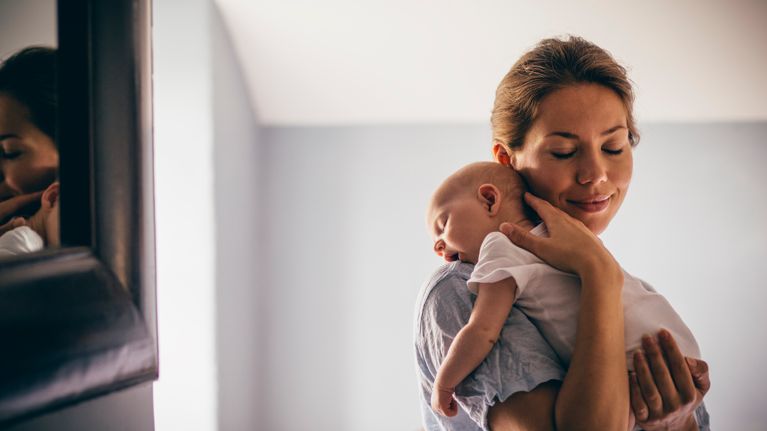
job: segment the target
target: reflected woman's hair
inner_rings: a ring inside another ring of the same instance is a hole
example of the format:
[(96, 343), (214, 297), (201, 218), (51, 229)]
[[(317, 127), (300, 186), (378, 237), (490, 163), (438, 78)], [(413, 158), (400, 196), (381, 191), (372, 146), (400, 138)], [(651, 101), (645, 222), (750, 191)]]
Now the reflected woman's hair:
[(0, 92), (11, 96), (29, 110), (29, 118), (32, 123), (55, 142), (57, 95), (56, 62), (56, 49), (44, 47), (28, 47), (14, 54), (2, 62), (0, 66)]
[(57, 95), (56, 50), (44, 47), (30, 47), (17, 52), (0, 64), (0, 243), (0, 248), (9, 254), (22, 254), (39, 250), (45, 245), (58, 245), (58, 185), (54, 186), (58, 177), (59, 159), (59, 149), (56, 140)]

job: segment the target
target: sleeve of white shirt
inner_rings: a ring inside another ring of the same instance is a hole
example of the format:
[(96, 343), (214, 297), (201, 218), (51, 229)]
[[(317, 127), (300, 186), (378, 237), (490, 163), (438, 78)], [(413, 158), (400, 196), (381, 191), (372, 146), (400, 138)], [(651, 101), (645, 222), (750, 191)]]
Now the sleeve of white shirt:
[(547, 268), (546, 264), (529, 252), (515, 245), (502, 232), (492, 232), (486, 236), (481, 247), (478, 261), (468, 282), (469, 290), (476, 294), (478, 285), (482, 283), (494, 283), (510, 277), (514, 279), (517, 285), (517, 297), (523, 293), (530, 279), (536, 276), (541, 269)]
[(44, 240), (33, 230), (27, 226), (21, 226), (3, 234), (0, 238), (0, 256), (4, 257), (20, 255), (33, 252), (38, 251), (44, 248)]

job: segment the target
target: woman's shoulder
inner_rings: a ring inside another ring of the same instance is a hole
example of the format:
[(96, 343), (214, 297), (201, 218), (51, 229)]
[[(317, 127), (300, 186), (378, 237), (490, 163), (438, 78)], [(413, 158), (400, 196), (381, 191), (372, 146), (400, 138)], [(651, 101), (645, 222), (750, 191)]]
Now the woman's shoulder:
[(426, 280), (423, 284), (420, 291), (418, 303), (423, 304), (434, 292), (452, 291), (469, 294), (466, 284), (473, 270), (474, 265), (458, 261), (445, 264), (436, 269)]
[(458, 311), (462, 314), (471, 310), (472, 303), (471, 296), (466, 283), (470, 276), (474, 266), (470, 264), (456, 261), (440, 266), (425, 281), (422, 285), (416, 303), (415, 317), (417, 323), (424, 323), (424, 314), (434, 317), (454, 313), (450, 311)]

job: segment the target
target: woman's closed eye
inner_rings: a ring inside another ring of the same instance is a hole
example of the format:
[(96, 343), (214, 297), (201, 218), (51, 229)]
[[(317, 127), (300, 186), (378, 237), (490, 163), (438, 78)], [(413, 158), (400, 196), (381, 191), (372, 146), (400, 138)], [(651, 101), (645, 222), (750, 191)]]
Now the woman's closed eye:
[[(567, 159), (573, 157), (576, 153), (576, 149), (571, 151), (551, 151), (552, 156), (558, 159)], [(601, 150), (609, 155), (619, 155), (623, 153), (624, 149), (623, 147), (606, 147)]]
[(0, 150), (0, 158), (5, 159), (14, 159), (20, 156), (21, 155), (21, 151), (6, 151)]
[(617, 155), (622, 154), (627, 144), (623, 144), (619, 142), (609, 142), (602, 147), (602, 151), (610, 155)]
[(571, 151), (564, 152), (558, 151), (553, 151), (551, 152), (552, 156), (558, 159), (567, 159), (571, 157), (575, 154), (575, 150)]

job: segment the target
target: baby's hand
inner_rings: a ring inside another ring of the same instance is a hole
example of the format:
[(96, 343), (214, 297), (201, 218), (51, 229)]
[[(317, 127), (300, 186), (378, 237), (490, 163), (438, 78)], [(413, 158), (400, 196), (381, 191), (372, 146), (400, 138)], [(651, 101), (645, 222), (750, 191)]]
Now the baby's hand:
[(435, 387), (432, 393), (431, 404), (433, 410), (444, 416), (451, 417), (456, 415), (458, 410), (458, 405), (453, 396), (454, 391), (453, 388), (443, 388)]

